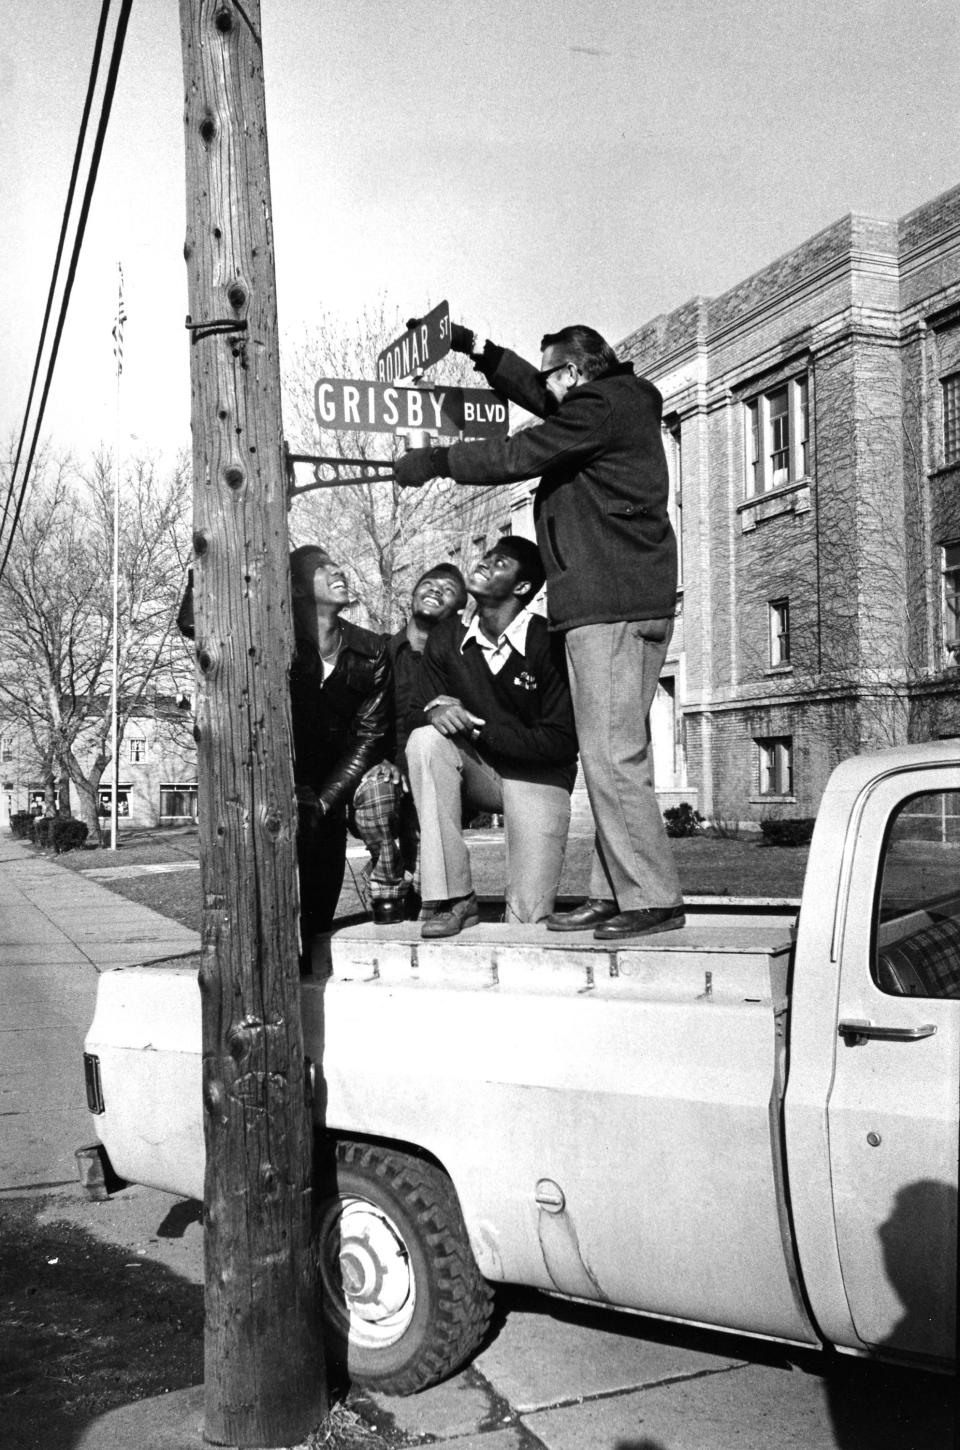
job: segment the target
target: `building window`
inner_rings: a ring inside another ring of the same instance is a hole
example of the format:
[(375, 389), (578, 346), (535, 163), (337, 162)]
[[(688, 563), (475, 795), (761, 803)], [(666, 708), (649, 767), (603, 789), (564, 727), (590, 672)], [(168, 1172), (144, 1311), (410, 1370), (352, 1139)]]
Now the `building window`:
[[(129, 813), (129, 796), (132, 786), (128, 785), (119, 785), (117, 799), (117, 817), (127, 817)], [(98, 793), (99, 800), (98, 811), (99, 815), (106, 816), (111, 815), (112, 803), (112, 788), (100, 786)]]
[(809, 417), (807, 376), (803, 375), (750, 401), (746, 406), (746, 448), (747, 464), (746, 487), (749, 495), (757, 495), (782, 487), (807, 476), (809, 468)]
[(769, 602), (769, 655), (771, 668), (784, 667), (790, 665), (790, 620), (788, 599), (784, 598)]
[(683, 474), (681, 424), (675, 417), (665, 424), (664, 435), (665, 452), (667, 459), (670, 490), (668, 501), (668, 512), (677, 540), (678, 568), (678, 588), (683, 586), (683, 555), (682, 496)]
[(943, 420), (943, 441), (944, 463), (951, 464), (960, 461), (960, 372), (942, 380)]
[(196, 784), (162, 784), (160, 788), (160, 817), (165, 820), (176, 819), (196, 821), (198, 813), (198, 789)]
[(13, 758), (13, 749), (9, 737), (0, 734), (0, 762), (10, 762)]
[(960, 540), (943, 545), (942, 549), (943, 605), (943, 642), (945, 653), (956, 663), (960, 663)]
[(147, 759), (147, 742), (145, 736), (138, 734), (128, 734), (126, 738), (129, 763), (145, 763)]
[(793, 780), (793, 744), (791, 736), (781, 736), (757, 739), (759, 770), (758, 789), (760, 796), (792, 796), (794, 791)]

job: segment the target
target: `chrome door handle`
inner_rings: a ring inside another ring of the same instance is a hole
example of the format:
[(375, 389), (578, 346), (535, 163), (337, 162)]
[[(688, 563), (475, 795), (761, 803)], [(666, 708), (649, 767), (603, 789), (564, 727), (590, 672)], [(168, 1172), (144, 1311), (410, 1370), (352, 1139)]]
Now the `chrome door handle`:
[(859, 1046), (871, 1039), (889, 1041), (914, 1041), (929, 1037), (935, 1034), (937, 1030), (936, 1024), (925, 1024), (913, 1027), (889, 1027), (876, 1025), (866, 1021), (850, 1020), (841, 1020), (838, 1025), (838, 1034), (848, 1046)]

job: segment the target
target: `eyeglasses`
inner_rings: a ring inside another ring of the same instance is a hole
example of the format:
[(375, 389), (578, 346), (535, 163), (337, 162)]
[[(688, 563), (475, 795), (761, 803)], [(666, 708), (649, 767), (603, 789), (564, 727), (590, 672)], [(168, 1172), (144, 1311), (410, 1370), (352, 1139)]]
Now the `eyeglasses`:
[(544, 370), (538, 371), (538, 376), (542, 383), (546, 383), (553, 374), (566, 368), (576, 366), (568, 360)]

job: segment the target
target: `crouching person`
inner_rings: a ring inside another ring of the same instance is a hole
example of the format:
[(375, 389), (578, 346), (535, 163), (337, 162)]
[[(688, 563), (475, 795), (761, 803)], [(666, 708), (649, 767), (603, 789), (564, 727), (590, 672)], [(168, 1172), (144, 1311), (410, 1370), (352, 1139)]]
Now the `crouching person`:
[[(354, 797), (351, 823), (353, 831), (368, 844), (370, 863), (367, 873), (373, 922), (383, 925), (417, 917), (421, 899), (415, 886), (419, 851), (419, 830), (414, 803), (410, 794), (405, 755), (412, 701), (419, 698), (419, 679), (426, 643), (432, 631), (445, 620), (461, 613), (467, 602), (466, 584), (458, 568), (443, 560), (424, 572), (413, 587), (409, 618), (394, 635), (384, 637), (393, 670), (393, 734), (392, 757), (377, 764), (362, 779)], [(390, 846), (384, 849), (384, 836), (390, 837)]]
[[(309, 962), (311, 938), (332, 924), (345, 873), (348, 810), (365, 772), (389, 754), (392, 719), (392, 676), (387, 648), (381, 637), (339, 617), (351, 600), (344, 570), (318, 545), (306, 545), (292, 551), (290, 559), (295, 645), (290, 681), (295, 780), (299, 818), (297, 849), (301, 905), (301, 929), (304, 957)], [(377, 855), (377, 868), (387, 887), (404, 873), (388, 823), (366, 843)]]
[(552, 642), (544, 620), (528, 608), (544, 581), (544, 570), (535, 544), (510, 535), (485, 554), (468, 579), (467, 588), (477, 607), (469, 627), (452, 618), (433, 630), (426, 645), (412, 723), (425, 718), (430, 723), (411, 730), (406, 751), (409, 778), (420, 823), (420, 880), (424, 908), (423, 937), (447, 937), (480, 920), (462, 824), (464, 807), (503, 813), (506, 851), (506, 921), (539, 922), (553, 911), (565, 850), (578, 751), (562, 651)]

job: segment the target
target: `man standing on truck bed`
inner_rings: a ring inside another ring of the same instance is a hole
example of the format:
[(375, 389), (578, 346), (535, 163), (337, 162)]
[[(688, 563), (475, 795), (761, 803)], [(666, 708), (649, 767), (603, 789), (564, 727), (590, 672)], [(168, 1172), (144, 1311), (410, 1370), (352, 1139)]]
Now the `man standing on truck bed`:
[(546, 568), (549, 627), (564, 636), (582, 765), (597, 832), (587, 900), (573, 911), (554, 913), (546, 925), (557, 932), (593, 928), (596, 938), (617, 940), (684, 926), (681, 887), (653, 787), (647, 719), (672, 631), (676, 603), (677, 543), (667, 512), (668, 480), (660, 427), (663, 400), (654, 385), (620, 360), (598, 332), (581, 325), (543, 336), (541, 370), (455, 323), (452, 347), (471, 356), (492, 387), (544, 421), (506, 438), (410, 451), (395, 464), (400, 485), (415, 487), (438, 475), (466, 484), (494, 484), (540, 477), (533, 507), (538, 541)]
[(566, 843), (578, 748), (564, 662), (541, 617), (528, 607), (543, 585), (544, 571), (535, 543), (509, 535), (486, 553), (471, 573), (467, 586), (478, 607), (469, 626), (451, 618), (431, 631), (425, 650), (413, 712), (406, 753), (410, 780), (420, 822), (420, 879), (424, 907), (432, 912), (421, 928), (422, 937), (451, 936), (480, 920), (461, 823), (463, 804), (504, 814), (506, 858), (506, 920), (520, 922), (541, 921), (553, 911)]

